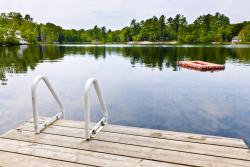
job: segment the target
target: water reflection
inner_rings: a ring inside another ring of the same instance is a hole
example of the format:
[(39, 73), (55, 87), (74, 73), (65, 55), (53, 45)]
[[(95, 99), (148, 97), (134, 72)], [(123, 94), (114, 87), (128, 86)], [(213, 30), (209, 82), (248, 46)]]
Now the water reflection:
[(124, 57), (128, 58), (133, 66), (138, 63), (146, 67), (159, 68), (160, 71), (164, 68), (172, 68), (172, 70), (177, 71), (177, 61), (182, 60), (199, 60), (221, 64), (225, 64), (226, 60), (245, 64), (249, 64), (250, 60), (250, 47), (241, 48), (229, 47), (198, 47), (194, 46), (184, 47), (175, 47), (171, 46), (165, 47), (154, 46), (148, 47), (150, 46), (141, 47), (137, 46), (133, 47), (124, 45), (123, 47), (89, 46), (67, 46), (45, 45), (41, 45), (39, 46), (22, 46), (0, 47), (0, 79), (2, 82), (2, 84), (7, 84), (6, 73), (25, 73), (29, 69), (34, 70), (38, 63), (45, 61), (58, 61), (66, 55), (90, 55), (96, 58), (106, 58), (114, 53)]
[(26, 73), (29, 69), (34, 70), (38, 63), (47, 60), (53, 61), (63, 57), (64, 55), (63, 48), (58, 47), (54, 46), (26, 46), (25, 45), (21, 46), (1, 47), (0, 48), (0, 81), (1, 79), (3, 85), (7, 83), (6, 73), (11, 73), (9, 74), (16, 73)]

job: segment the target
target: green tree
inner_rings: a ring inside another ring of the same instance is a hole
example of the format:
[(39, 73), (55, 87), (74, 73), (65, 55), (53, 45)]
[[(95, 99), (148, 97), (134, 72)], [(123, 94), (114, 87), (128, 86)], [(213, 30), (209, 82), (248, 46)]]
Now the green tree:
[(239, 39), (243, 41), (241, 42), (250, 42), (250, 24), (246, 25), (240, 32), (239, 35)]
[(211, 42), (216, 42), (214, 41), (220, 42), (225, 41), (230, 39), (227, 38), (230, 38), (232, 34), (231, 33), (231, 27), (229, 27), (230, 23), (229, 18), (222, 14), (218, 13), (217, 13), (214, 15), (209, 14), (200, 16), (194, 21), (195, 41), (196, 42), (200, 42), (204, 43)]
[(166, 29), (166, 19), (164, 15), (161, 15), (159, 19), (160, 29), (160, 39), (161, 41), (165, 41), (167, 36)]
[(25, 20), (31, 22), (33, 21), (33, 17), (32, 19), (31, 16), (27, 14), (24, 16), (24, 18)]
[(179, 30), (182, 29), (182, 30), (185, 28), (183, 27), (187, 25), (186, 17), (182, 15), (178, 14), (173, 18), (172, 17), (168, 18), (167, 22), (168, 26), (168, 33), (169, 39), (175, 40), (178, 41), (179, 35)]
[(130, 35), (133, 41), (138, 41), (140, 37), (139, 38), (139, 34), (141, 30), (140, 23), (138, 22), (134, 19), (133, 19), (130, 24)]
[(36, 43), (38, 39), (38, 35), (39, 35), (38, 29), (36, 24), (31, 22), (24, 22), (20, 28), (21, 35), (24, 39), (30, 43)]
[(130, 28), (128, 27), (126, 27), (122, 29), (119, 34), (119, 38), (121, 42), (127, 42), (132, 40), (130, 39), (132, 39), (130, 35), (131, 33), (130, 32)]
[(48, 23), (44, 24), (46, 25), (42, 24), (40, 26), (40, 31), (41, 41), (45, 43), (50, 43), (61, 42), (63, 41), (59, 41), (59, 38), (62, 32), (62, 28), (59, 26), (54, 25), (56, 24)]
[(143, 40), (156, 41), (160, 40), (161, 32), (161, 26), (159, 21), (157, 17), (155, 15), (154, 17), (146, 20), (142, 22), (141, 21), (142, 26), (140, 35)]

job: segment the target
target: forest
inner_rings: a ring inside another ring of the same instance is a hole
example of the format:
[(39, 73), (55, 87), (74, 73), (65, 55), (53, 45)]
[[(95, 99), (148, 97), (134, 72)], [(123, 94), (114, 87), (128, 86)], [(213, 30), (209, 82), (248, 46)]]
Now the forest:
[(0, 45), (11, 45), (20, 44), (20, 37), (28, 43), (31, 44), (43, 43), (47, 44), (58, 43), (83, 43), (90, 42), (113, 43), (139, 41), (163, 42), (170, 41), (180, 44), (186, 43), (188, 44), (211, 43), (217, 42), (215, 43), (231, 42), (233, 37), (238, 36), (238, 40), (242, 42), (250, 42), (250, 22), (246, 21), (241, 23), (231, 24), (229, 18), (223, 14), (219, 13), (198, 16), (193, 23), (188, 23), (186, 18), (184, 15), (178, 14), (174, 17), (165, 18), (167, 17), (162, 14), (159, 18), (155, 16), (146, 20), (136, 21), (134, 18), (129, 25), (119, 30), (114, 30), (108, 29), (104, 26), (100, 27), (96, 25), (90, 29), (64, 29), (61, 27), (52, 23), (43, 24), (34, 22), (32, 17), (27, 14), (23, 16), (21, 13), (13, 12), (9, 13), (1, 13), (0, 18)]

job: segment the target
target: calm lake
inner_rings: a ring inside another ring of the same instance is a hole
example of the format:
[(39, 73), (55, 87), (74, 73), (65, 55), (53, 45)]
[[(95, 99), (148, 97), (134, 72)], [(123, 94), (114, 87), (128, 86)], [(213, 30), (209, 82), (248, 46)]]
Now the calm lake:
[[(83, 102), (84, 82), (91, 77), (95, 77), (99, 82), (109, 110), (109, 123), (124, 125), (165, 130), (186, 132), (242, 138), (249, 144), (250, 140), (250, 46), (244, 45), (229, 45), (221, 46), (193, 45), (171, 46), (163, 45), (151, 46), (109, 45), (46, 45), (44, 46), (22, 46), (0, 47), (0, 134), (15, 127), (22, 122), (32, 117), (31, 84), (34, 77), (41, 74), (47, 76), (64, 103), (66, 112), (65, 119), (83, 120)], [(43, 82), (38, 87), (38, 104), (40, 115), (45, 116), (51, 116), (60, 110)], [(225, 71), (209, 72), (202, 72), (180, 68), (176, 65), (178, 60), (201, 60), (225, 65)], [(91, 119), (96, 122), (101, 116), (98, 103), (93, 90), (91, 96)]]

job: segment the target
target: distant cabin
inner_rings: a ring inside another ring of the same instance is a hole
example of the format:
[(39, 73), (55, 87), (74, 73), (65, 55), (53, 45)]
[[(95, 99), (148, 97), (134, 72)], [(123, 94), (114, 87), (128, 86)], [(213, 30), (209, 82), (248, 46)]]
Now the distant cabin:
[[(27, 41), (26, 41), (22, 38), (21, 33), (20, 31), (15, 31), (15, 35), (14, 33), (16, 39), (18, 40), (19, 44), (27, 44)], [(4, 39), (6, 40), (8, 38), (12, 38), (12, 32), (15, 30), (12, 29), (8, 29), (3, 35)]]
[(16, 38), (19, 40), (19, 44), (27, 44), (27, 41), (26, 41), (22, 38), (21, 33), (20, 31), (16, 31), (15, 34)]
[(231, 42), (234, 43), (236, 43), (241, 42), (241, 41), (238, 36), (235, 36), (233, 37)]

